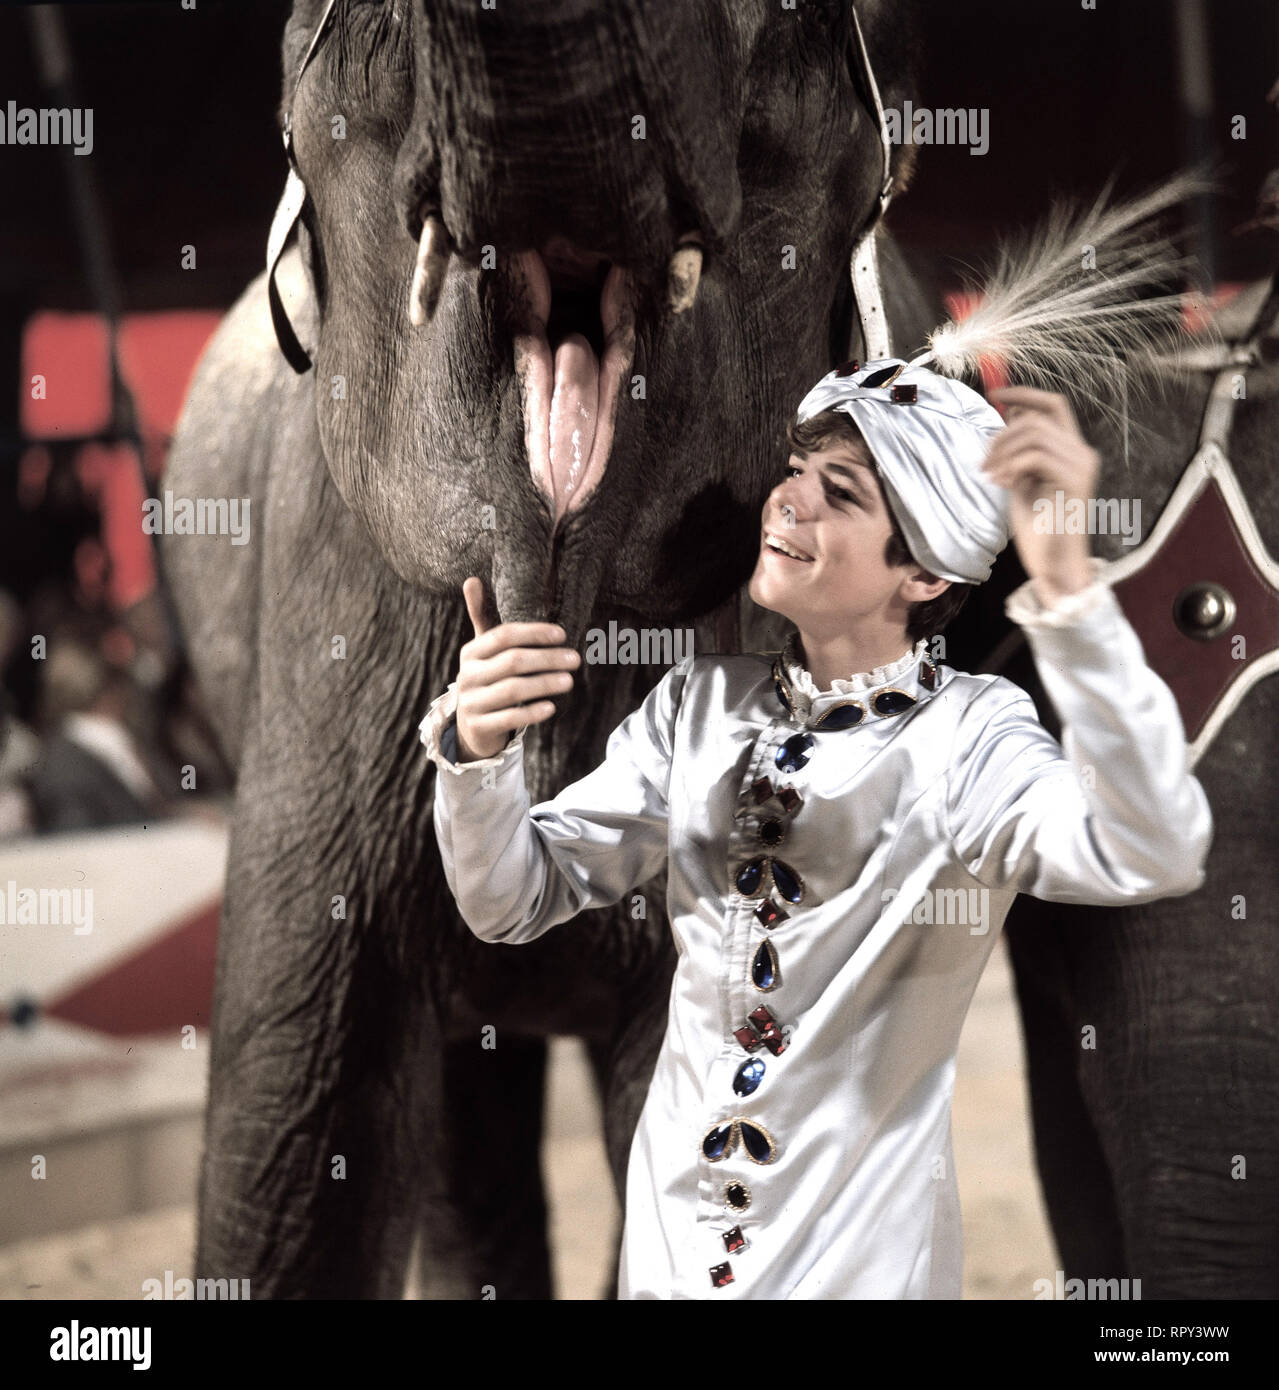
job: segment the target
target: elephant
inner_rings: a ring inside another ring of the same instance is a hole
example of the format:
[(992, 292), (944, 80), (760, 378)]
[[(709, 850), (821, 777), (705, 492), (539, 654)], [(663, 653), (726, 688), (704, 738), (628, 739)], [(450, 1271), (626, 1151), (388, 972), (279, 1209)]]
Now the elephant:
[[(478, 573), (500, 621), (554, 619), (579, 648), (592, 630), (697, 634), (703, 650), (776, 646), (780, 636), (742, 602), (758, 549), (760, 507), (785, 466), (785, 424), (804, 391), (836, 362), (866, 353), (848, 273), (853, 245), (878, 214), (884, 154), (848, 0), (609, 0), (487, 7), (472, 0), (296, 0), (283, 37), (283, 116), (302, 203), (295, 246), (280, 257), (277, 296), (310, 371), (296, 372), (277, 347), (270, 276), (258, 276), (228, 314), (198, 364), (163, 481), (176, 496), (249, 499), (250, 541), (233, 548), (218, 534), (163, 536), (162, 557), (193, 665), (237, 779), (216, 975), (207, 1120), (199, 1186), (197, 1274), (249, 1278), (255, 1298), (401, 1298), (415, 1247), (425, 1297), (552, 1297), (538, 1152), (548, 1034), (583, 1037), (601, 1091), (608, 1155), (617, 1191), (664, 1027), (673, 959), (660, 879), (514, 953), (480, 943), (456, 914), (432, 834), (434, 775), (417, 735), (427, 704), (448, 685), (470, 631), (460, 585)], [(652, 644), (635, 660), (586, 662), (555, 718), (528, 731), (524, 768), (533, 803), (587, 772), (666, 666)], [(885, 105), (914, 93), (917, 20), (910, 4), (862, 1), (856, 12)], [(918, 342), (935, 315), (881, 224), (876, 238), (894, 342)], [(902, 187), (909, 150), (895, 148), (891, 169)]]
[[(1266, 808), (1279, 754), (1279, 684), (1271, 675), (1250, 687), (1193, 765), (1213, 808), (1214, 840), (1202, 888), (1186, 896), (1122, 908), (1051, 904), (1020, 896), (1005, 923), (1026, 1049), (1036, 1162), (1065, 1278), (1128, 1279), (1144, 1299), (1250, 1299), (1279, 1297), (1279, 1054), (1279, 880)], [(1121, 420), (1085, 413), (1085, 432), (1103, 458), (1098, 497), (1138, 505), (1146, 537), (1196, 448), (1215, 370), (1171, 373), (1133, 393), (1127, 455)], [(1279, 555), (1279, 305), (1273, 296), (1261, 322), (1254, 364), (1232, 366), (1229, 384), (1237, 399), (1226, 450), (1268, 554)], [(1134, 621), (1156, 668), (1206, 659), (1206, 648), (1182, 638), (1180, 659), (1170, 655), (1176, 587), (1155, 587), (1155, 607)], [(1261, 281), (1216, 315), (1218, 339), (1181, 356), (1205, 355), (1215, 369), (1230, 361), (1220, 348), (1251, 336), (1247, 325), (1271, 286)], [(1056, 721), (1025, 651), (1012, 640), (982, 669), (999, 670), (1035, 696), (1041, 719), (1056, 733)], [(977, 590), (965, 637), (989, 644), (1001, 634), (1000, 602), (1010, 580)], [(1137, 533), (1111, 530), (1092, 539), (1095, 554), (1122, 563)], [(1202, 542), (1194, 578), (1210, 582), (1224, 577), (1225, 557)], [(1279, 595), (1272, 582), (1270, 643), (1279, 631)], [(1230, 643), (1239, 629), (1228, 625), (1207, 641)], [(1126, 609), (1137, 602), (1119, 579), (1115, 590)], [(1247, 615), (1255, 643), (1261, 608)]]

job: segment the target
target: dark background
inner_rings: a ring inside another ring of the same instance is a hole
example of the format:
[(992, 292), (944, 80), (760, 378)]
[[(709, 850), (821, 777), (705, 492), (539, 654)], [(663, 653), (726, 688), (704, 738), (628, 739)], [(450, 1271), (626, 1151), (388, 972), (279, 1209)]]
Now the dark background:
[[(104, 4), (63, 6), (82, 104), (95, 110), (95, 153), (87, 159), (105, 202), (108, 231), (124, 284), (127, 309), (226, 305), (262, 264), (266, 233), (285, 170), (275, 120), (281, 87), (279, 43), (289, 6), (281, 0), (200, 0), (194, 13), (168, 0), (160, 4)], [(921, 103), (930, 107), (990, 107), (990, 152), (976, 157), (961, 148), (923, 147), (913, 184), (891, 212), (892, 226), (905, 244), (933, 257), (979, 257), (997, 230), (1037, 219), (1054, 192), (1095, 191), (1113, 169), (1121, 172), (1120, 188), (1144, 185), (1184, 164), (1193, 152), (1181, 106), (1176, 40), (1177, 0), (1097, 0), (1097, 11), (1084, 11), (1078, 0), (922, 0), (928, 48)], [(1228, 232), (1249, 216), (1256, 187), (1277, 159), (1279, 119), (1264, 97), (1279, 75), (1279, 6), (1271, 0), (1212, 0), (1205, 4), (1215, 111), (1207, 133), (1228, 180), (1217, 220), (1222, 256), (1218, 279), (1247, 279), (1261, 272), (1273, 250), (1265, 235), (1234, 242)], [(0, 145), (0, 295), (54, 307), (90, 307), (74, 238), (60, 150)], [(0, 101), (45, 106), (21, 6), (0, 6)], [(200, 247), (200, 269), (180, 271), (177, 247), (192, 240)], [(1230, 118), (1247, 117), (1248, 140), (1230, 140)]]
[[(1054, 194), (1095, 191), (1115, 171), (1122, 191), (1144, 186), (1207, 152), (1223, 176), (1223, 195), (1208, 208), (1199, 247), (1218, 283), (1251, 279), (1273, 267), (1277, 234), (1262, 230), (1236, 237), (1231, 231), (1251, 216), (1260, 180), (1279, 163), (1279, 114), (1264, 99), (1279, 73), (1279, 7), (1271, 0), (1213, 0), (1202, 5), (1207, 45), (1195, 45), (1212, 88), (1213, 111), (1197, 124), (1185, 113), (1177, 36), (1178, 0), (1097, 0), (1097, 10), (1084, 10), (1079, 0), (923, 0), (927, 52), (921, 106), (990, 108), (990, 149), (983, 157), (955, 147), (922, 147), (911, 187), (894, 202), (889, 221), (920, 273), (940, 287), (955, 281), (959, 263), (982, 261), (996, 234), (1037, 220)], [(94, 108), (94, 151), (88, 159), (55, 148), (0, 146), (0, 383), (0, 487), (9, 499), (18, 456), (17, 393), (20, 327), (35, 308), (91, 310), (97, 307), (77, 239), (67, 179), (67, 166), (79, 164), (98, 192), (101, 230), (124, 311), (226, 307), (262, 265), (267, 231), (286, 168), (275, 122), (281, 87), (279, 45), (288, 6), (280, 0), (238, 4), (199, 0), (195, 12), (165, 3), (63, 6), (79, 104)], [(36, 107), (55, 104), (42, 88), (22, 6), (0, 6), (0, 101)], [(5, 572), (14, 508), (0, 508), (0, 585), (21, 590), (26, 577)], [(180, 247), (198, 246), (198, 270), (179, 268)], [(1237, 113), (1247, 118), (1247, 140), (1231, 140), (1230, 121)]]

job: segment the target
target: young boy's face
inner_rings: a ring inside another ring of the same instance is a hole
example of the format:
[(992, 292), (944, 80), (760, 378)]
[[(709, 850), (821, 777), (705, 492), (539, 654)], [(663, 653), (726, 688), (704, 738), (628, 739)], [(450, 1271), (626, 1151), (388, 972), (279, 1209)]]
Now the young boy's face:
[[(900, 621), (904, 639), (909, 604), (921, 598), (910, 578), (920, 573), (917, 564), (890, 567), (884, 559), (893, 524), (869, 454), (848, 441), (831, 440), (805, 458), (791, 454), (782, 479), (762, 508), (760, 554), (749, 584), (750, 597), (760, 606), (788, 617), (800, 630), (833, 635), (858, 629), (868, 618), (878, 617), (890, 625)], [(779, 552), (772, 542), (779, 542), (809, 558), (798, 559)]]

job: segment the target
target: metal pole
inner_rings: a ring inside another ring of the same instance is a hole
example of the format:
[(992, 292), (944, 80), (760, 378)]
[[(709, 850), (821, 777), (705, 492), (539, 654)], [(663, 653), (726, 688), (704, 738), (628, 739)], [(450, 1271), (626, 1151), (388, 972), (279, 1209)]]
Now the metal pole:
[[(1199, 169), (1206, 169), (1216, 147), (1213, 131), (1214, 101), (1209, 27), (1205, 0), (1177, 0), (1175, 11), (1179, 77), (1178, 88), (1182, 119), (1185, 163)], [(1193, 230), (1195, 254), (1200, 264), (1198, 289), (1210, 294), (1219, 274), (1220, 258), (1216, 227), (1214, 195), (1206, 192), (1196, 196), (1194, 203)]]

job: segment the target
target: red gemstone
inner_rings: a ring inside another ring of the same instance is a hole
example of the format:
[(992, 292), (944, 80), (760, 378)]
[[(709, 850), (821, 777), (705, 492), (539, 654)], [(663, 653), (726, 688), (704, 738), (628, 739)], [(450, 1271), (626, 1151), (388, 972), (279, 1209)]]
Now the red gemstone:
[(723, 1233), (723, 1240), (727, 1253), (732, 1254), (747, 1248), (749, 1243), (743, 1234), (740, 1226), (736, 1226), (730, 1231)]
[(849, 360), (840, 365), (836, 370), (836, 375), (842, 377), (848, 376), (853, 374), (860, 370), (860, 363), (856, 360)]
[(800, 796), (793, 788), (784, 787), (776, 793), (785, 810), (789, 813), (796, 811), (802, 804)]
[(750, 1027), (743, 1027), (734, 1030), (734, 1036), (747, 1052), (754, 1053), (761, 1045), (760, 1039)]
[(772, 796), (774, 792), (771, 782), (768, 777), (761, 777), (754, 782), (750, 789), (756, 803), (761, 804)]
[(710, 1268), (710, 1275), (713, 1288), (723, 1287), (734, 1282), (734, 1278), (730, 1263), (726, 1262)]
[(917, 385), (913, 383), (903, 383), (892, 386), (890, 395), (893, 403), (917, 403)]
[(754, 914), (764, 927), (771, 928), (777, 923), (787, 919), (788, 915), (769, 900), (765, 900), (757, 908)]
[(761, 1005), (748, 1016), (749, 1021), (754, 1025), (760, 1035), (760, 1039), (772, 1055), (777, 1056), (785, 1051), (786, 1043), (778, 1024), (766, 1007)]

